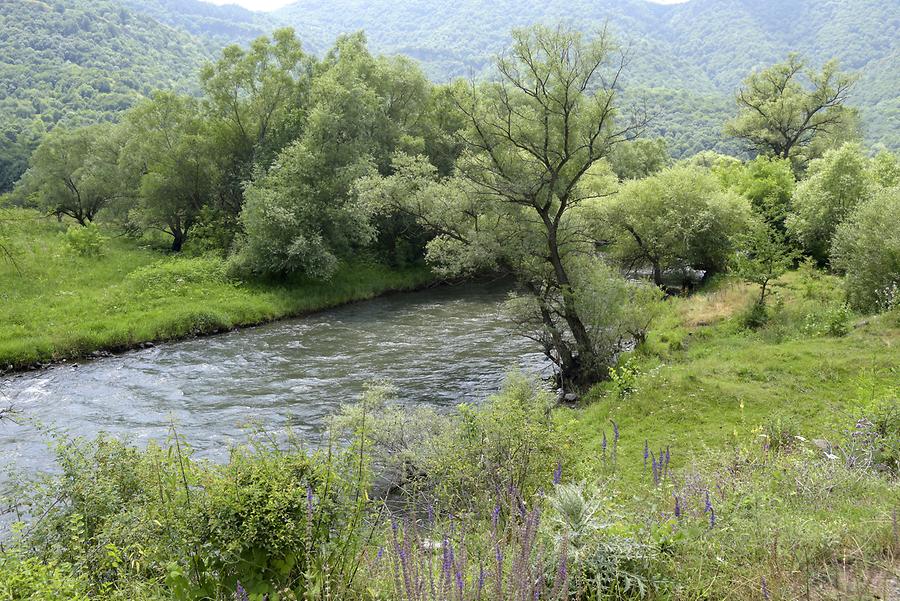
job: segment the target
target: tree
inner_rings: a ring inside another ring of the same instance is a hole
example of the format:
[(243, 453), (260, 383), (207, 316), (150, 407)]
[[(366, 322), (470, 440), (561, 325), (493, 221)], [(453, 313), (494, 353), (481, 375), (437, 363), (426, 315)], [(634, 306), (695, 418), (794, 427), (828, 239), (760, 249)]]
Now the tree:
[(734, 258), (733, 271), (742, 280), (759, 285), (760, 289), (757, 305), (762, 308), (771, 292), (769, 284), (785, 273), (792, 266), (797, 254), (791, 251), (785, 242), (783, 234), (765, 221), (757, 220), (738, 238), (739, 249)]
[(857, 76), (839, 72), (837, 61), (833, 60), (825, 64), (820, 73), (808, 68), (805, 61), (796, 54), (790, 54), (786, 61), (751, 74), (737, 93), (738, 115), (726, 124), (726, 133), (744, 141), (749, 149), (759, 153), (802, 162), (814, 157), (802, 156), (817, 137), (837, 131), (853, 118), (849, 110), (844, 105)]
[[(376, 169), (378, 164), (387, 162), (404, 129), (400, 121), (409, 109), (399, 90), (381, 79), (384, 64), (373, 58), (366, 48), (364, 35), (343, 36), (323, 61), (321, 73), (315, 78), (310, 95), (310, 107), (302, 136), (282, 152), (268, 173), (255, 179), (246, 189), (246, 201), (241, 217), (246, 236), (237, 260), (247, 269), (259, 273), (282, 275), (298, 272), (322, 279), (332, 276), (341, 256), (347, 254), (354, 246), (370, 242), (374, 236), (369, 213), (349, 192), (354, 181)], [(394, 69), (390, 73), (399, 74), (403, 69)]]
[(653, 139), (638, 139), (618, 145), (612, 151), (609, 159), (612, 169), (620, 180), (639, 179), (660, 171), (672, 162), (668, 152), (666, 139), (661, 138)]
[(724, 270), (734, 249), (736, 237), (749, 221), (750, 210), (749, 203), (737, 194), (723, 190), (713, 175), (704, 169), (686, 166), (675, 166), (645, 179), (627, 182), (616, 195), (598, 210), (602, 231), (598, 237), (610, 242), (609, 252), (627, 271), (649, 266), (655, 284), (662, 286), (664, 272), (683, 271), (689, 268), (705, 271), (705, 278)]
[(900, 217), (900, 187), (878, 189), (873, 199), (859, 205), (844, 222), (837, 227), (831, 252), (831, 265), (846, 276), (847, 297), (850, 305), (859, 310), (868, 311), (887, 310), (900, 305)]
[(839, 148), (828, 151), (823, 157), (811, 163), (807, 179), (798, 184), (792, 198), (792, 212), (786, 222), (788, 232), (799, 242), (806, 253), (822, 265), (826, 264), (834, 233), (839, 224), (860, 204), (871, 197), (874, 189), (869, 169), (869, 161), (859, 144), (846, 144)]
[(204, 205), (210, 200), (215, 176), (215, 149), (206, 124), (201, 114), (199, 103), (194, 99), (169, 93), (157, 92), (153, 97), (128, 112), (124, 125), (128, 142), (124, 150), (122, 163), (129, 183), (137, 192), (135, 202), (126, 207), (128, 218), (141, 226), (158, 230), (172, 236), (172, 252), (181, 250)]
[(120, 149), (119, 139), (113, 126), (104, 124), (71, 130), (55, 129), (45, 137), (31, 158), (31, 164), (20, 184), (24, 193), (30, 196), (38, 206), (57, 216), (65, 215), (74, 219), (83, 226), (94, 220), (99, 212), (112, 201), (123, 196), (117, 166)]
[(378, 207), (409, 212), (437, 236), (428, 245), (428, 260), (445, 274), (463, 274), (488, 268), (514, 275), (525, 290), (542, 339), (547, 341), (546, 352), (559, 366), (562, 385), (579, 390), (608, 376), (608, 369), (618, 350), (602, 344), (594, 334), (608, 324), (591, 323), (585, 309), (596, 277), (609, 277), (584, 266), (598, 263), (588, 228), (580, 215), (582, 206), (596, 195), (579, 185), (586, 173), (619, 143), (635, 138), (644, 126), (644, 119), (621, 120), (617, 109), (618, 81), (626, 62), (623, 56), (615, 61), (613, 44), (605, 31), (589, 40), (576, 31), (538, 27), (514, 31), (511, 52), (498, 61), (499, 81), (482, 84), (458, 84), (454, 90), (456, 107), (467, 123), (461, 134), (465, 149), (455, 177), (442, 178), (425, 157), (397, 156), (393, 176), (368, 178), (357, 185), (363, 200)]
[(278, 152), (298, 135), (313, 67), (312, 61), (303, 53), (301, 44), (291, 28), (275, 30), (271, 39), (264, 36), (253, 41), (247, 50), (236, 45), (226, 47), (218, 61), (203, 68), (200, 75), (201, 82), (211, 114), (227, 176), (221, 184), (229, 210), (238, 213), (242, 202), (242, 183), (250, 179), (254, 164), (267, 168)]
[(731, 189), (749, 199), (754, 210), (769, 224), (783, 234), (786, 230), (785, 222), (791, 209), (791, 199), (796, 183), (789, 160), (765, 156), (759, 156), (745, 163), (735, 162), (721, 163), (713, 167), (713, 172), (727, 189)]

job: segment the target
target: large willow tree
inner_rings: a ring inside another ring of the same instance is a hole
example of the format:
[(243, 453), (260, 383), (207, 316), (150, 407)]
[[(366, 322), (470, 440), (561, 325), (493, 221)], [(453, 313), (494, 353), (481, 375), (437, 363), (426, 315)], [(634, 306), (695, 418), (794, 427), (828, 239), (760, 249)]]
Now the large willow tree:
[(516, 319), (526, 333), (542, 343), (548, 355), (557, 363), (564, 387), (579, 389), (606, 377), (615, 352), (635, 320), (624, 314), (638, 288), (623, 282), (598, 262), (582, 206), (604, 194), (594, 186), (581, 185), (586, 174), (618, 144), (639, 135), (644, 119), (621, 120), (618, 109), (618, 82), (627, 60), (617, 52), (605, 31), (589, 39), (571, 29), (538, 27), (513, 32), (514, 42), (508, 55), (498, 61), (499, 80), (490, 84), (459, 84), (455, 90), (455, 105), (467, 124), (462, 133), (465, 150), (454, 177), (441, 179), (425, 158), (397, 157), (394, 176), (365, 178), (358, 186), (362, 197), (380, 208), (411, 213), (436, 234), (428, 249), (429, 260), (445, 273), (457, 274), (486, 269), (502, 270), (514, 276), (528, 294), (516, 300)]

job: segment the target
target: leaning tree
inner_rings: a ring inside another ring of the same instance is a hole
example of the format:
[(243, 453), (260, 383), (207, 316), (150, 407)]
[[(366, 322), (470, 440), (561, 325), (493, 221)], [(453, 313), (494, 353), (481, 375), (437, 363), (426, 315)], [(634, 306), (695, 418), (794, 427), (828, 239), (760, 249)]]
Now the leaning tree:
[(393, 176), (366, 178), (357, 185), (362, 196), (375, 205), (412, 214), (436, 235), (428, 247), (428, 259), (445, 273), (456, 274), (487, 269), (499, 270), (514, 276), (527, 293), (517, 300), (517, 321), (544, 345), (545, 352), (558, 364), (563, 386), (580, 390), (607, 376), (616, 351), (632, 328), (640, 338), (640, 315), (626, 312), (639, 291), (600, 264), (591, 235), (594, 230), (583, 208), (609, 192), (585, 184), (587, 173), (619, 143), (636, 138), (647, 123), (644, 113), (623, 120), (618, 103), (620, 77), (627, 62), (627, 54), (618, 52), (605, 30), (590, 39), (574, 30), (539, 26), (514, 32), (512, 50), (498, 61), (499, 80), (488, 83), (458, 83), (454, 89), (455, 107), (467, 124), (461, 134), (465, 149), (453, 177), (440, 178), (424, 157), (397, 157)]

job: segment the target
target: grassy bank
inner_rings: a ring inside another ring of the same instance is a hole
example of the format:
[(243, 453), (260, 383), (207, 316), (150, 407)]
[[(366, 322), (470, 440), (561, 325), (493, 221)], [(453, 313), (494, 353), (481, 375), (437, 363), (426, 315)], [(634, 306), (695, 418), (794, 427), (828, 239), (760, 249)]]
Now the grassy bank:
[(100, 256), (82, 256), (65, 240), (65, 227), (32, 211), (11, 211), (5, 224), (6, 243), (16, 262), (0, 261), (0, 368), (25, 368), (36, 363), (81, 357), (99, 350), (119, 351), (141, 344), (215, 332), (301, 314), (369, 298), (391, 291), (410, 290), (427, 284), (433, 278), (425, 267), (394, 270), (374, 263), (360, 262), (344, 266), (331, 282), (324, 283), (299, 279), (283, 283), (243, 282), (227, 277), (224, 261), (216, 258), (182, 258), (165, 255), (148, 243), (107, 233)]
[[(687, 299), (673, 299), (645, 349), (626, 361), (616, 380), (594, 388), (585, 408), (562, 412), (575, 448), (574, 474), (588, 482), (596, 482), (621, 519), (670, 547), (678, 588), (674, 598), (795, 599), (894, 598), (900, 539), (896, 520), (900, 488), (889, 474), (897, 460), (897, 402), (900, 397), (900, 311), (874, 316), (855, 316), (842, 308), (839, 279), (802, 269), (781, 279), (769, 322), (758, 330), (745, 328), (743, 321), (754, 290), (731, 283)], [(614, 422), (619, 433), (613, 460)]]

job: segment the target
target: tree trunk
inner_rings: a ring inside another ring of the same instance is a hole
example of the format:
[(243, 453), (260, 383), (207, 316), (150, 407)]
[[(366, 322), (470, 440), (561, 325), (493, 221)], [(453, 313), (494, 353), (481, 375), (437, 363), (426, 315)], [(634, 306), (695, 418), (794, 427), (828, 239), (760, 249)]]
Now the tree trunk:
[(559, 249), (556, 228), (552, 223), (548, 224), (548, 248), (550, 252), (550, 260), (563, 300), (563, 317), (574, 339), (577, 355), (572, 354), (571, 364), (568, 369), (562, 368), (562, 375), (564, 383), (568, 383), (575, 391), (584, 391), (591, 385), (604, 379), (607, 374), (603, 373), (586, 328), (577, 311), (575, 300), (570, 280), (563, 264)]
[(658, 261), (652, 259), (651, 263), (652, 267), (652, 276), (654, 284), (658, 287), (663, 287), (662, 271)]
[(185, 236), (183, 232), (179, 231), (175, 231), (173, 234), (173, 242), (171, 248), (172, 252), (181, 252), (182, 248), (185, 241)]

